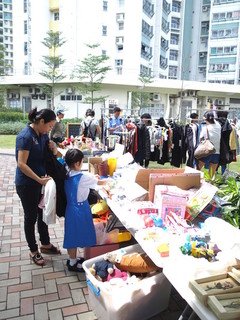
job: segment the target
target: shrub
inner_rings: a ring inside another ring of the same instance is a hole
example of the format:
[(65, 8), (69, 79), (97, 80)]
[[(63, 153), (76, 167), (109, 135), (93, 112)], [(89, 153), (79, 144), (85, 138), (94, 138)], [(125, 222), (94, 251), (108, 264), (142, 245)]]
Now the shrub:
[(5, 135), (15, 135), (19, 133), (26, 125), (26, 123), (20, 122), (4, 122), (6, 123), (1, 123), (0, 128), (0, 134)]
[(7, 111), (0, 111), (0, 123), (5, 122), (9, 122), (20, 121), (24, 120), (24, 117), (22, 112), (18, 112), (8, 111), (8, 108)]
[(82, 118), (72, 118), (70, 119), (63, 119), (63, 122), (66, 126), (67, 124), (68, 123), (81, 123), (82, 122)]

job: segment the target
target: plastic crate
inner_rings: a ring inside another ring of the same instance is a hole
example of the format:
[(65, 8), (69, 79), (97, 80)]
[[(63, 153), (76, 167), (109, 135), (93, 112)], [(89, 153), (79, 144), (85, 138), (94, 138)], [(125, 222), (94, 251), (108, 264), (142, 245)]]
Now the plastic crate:
[[(99, 320), (146, 320), (164, 310), (168, 307), (171, 285), (163, 273), (160, 272), (145, 278), (133, 284), (125, 285), (121, 287), (111, 286), (106, 286), (106, 283), (98, 281), (90, 272), (89, 268), (96, 262), (103, 259), (104, 255), (103, 255), (87, 260), (83, 264), (84, 271), (85, 270), (89, 294), (89, 299), (90, 305)], [(143, 252), (140, 246), (136, 244), (124, 248), (126, 253), (137, 252)], [(116, 252), (123, 249), (115, 250)]]

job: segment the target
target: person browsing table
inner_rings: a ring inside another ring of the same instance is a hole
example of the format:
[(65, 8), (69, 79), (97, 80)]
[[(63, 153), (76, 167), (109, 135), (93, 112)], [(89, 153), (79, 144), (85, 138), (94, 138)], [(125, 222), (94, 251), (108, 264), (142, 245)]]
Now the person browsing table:
[[(45, 261), (41, 254), (41, 253), (52, 254), (61, 254), (60, 250), (52, 244), (51, 244), (47, 225), (42, 221), (42, 211), (38, 206), (40, 200), (42, 187), (44, 185), (52, 178), (46, 175), (45, 160), (45, 148), (48, 146), (51, 151), (55, 154), (57, 154), (57, 149), (55, 144), (53, 141), (49, 141), (48, 134), (55, 124), (56, 116), (52, 110), (48, 109), (43, 109), (38, 112), (36, 107), (35, 109), (31, 110), (28, 116), (30, 123), (16, 136), (16, 158), (17, 164), (15, 180), (16, 190), (22, 204), (24, 212), (24, 230), (27, 243), (30, 250), (30, 259), (37, 265), (41, 266), (45, 265)], [(37, 221), (37, 224), (41, 245), (39, 252), (35, 234), (35, 225)]]

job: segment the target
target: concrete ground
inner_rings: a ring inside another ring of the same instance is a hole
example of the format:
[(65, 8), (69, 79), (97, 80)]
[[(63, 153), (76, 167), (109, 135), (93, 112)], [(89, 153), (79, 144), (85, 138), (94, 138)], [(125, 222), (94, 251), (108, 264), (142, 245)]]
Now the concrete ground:
[[(16, 164), (13, 150), (6, 150), (0, 149), (0, 319), (37, 320), (59, 320), (63, 319), (70, 320), (90, 320), (97, 319), (89, 304), (88, 291), (86, 283), (85, 274), (78, 274), (68, 271), (65, 266), (67, 257), (66, 250), (62, 250), (63, 235), (63, 219), (59, 219), (55, 225), (51, 225), (49, 229), (52, 243), (60, 247), (62, 251), (62, 255), (54, 256), (45, 256), (47, 263), (43, 268), (30, 263), (29, 256), (29, 251), (25, 239), (23, 228), (23, 211), (18, 197), (15, 191), (14, 183), (14, 179)], [(178, 319), (186, 304), (176, 291), (173, 289), (167, 310), (148, 320), (174, 320)]]

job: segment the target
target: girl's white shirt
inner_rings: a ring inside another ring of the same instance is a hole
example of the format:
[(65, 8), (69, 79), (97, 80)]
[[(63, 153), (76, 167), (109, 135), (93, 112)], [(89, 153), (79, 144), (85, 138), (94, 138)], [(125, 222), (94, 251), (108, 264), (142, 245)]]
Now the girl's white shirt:
[(96, 189), (98, 180), (97, 179), (92, 173), (83, 172), (79, 171), (72, 170), (69, 172), (69, 176), (71, 177), (76, 175), (82, 173), (82, 178), (81, 176), (80, 182), (78, 187), (77, 196), (77, 201), (80, 202), (87, 200), (89, 193), (90, 189)]

